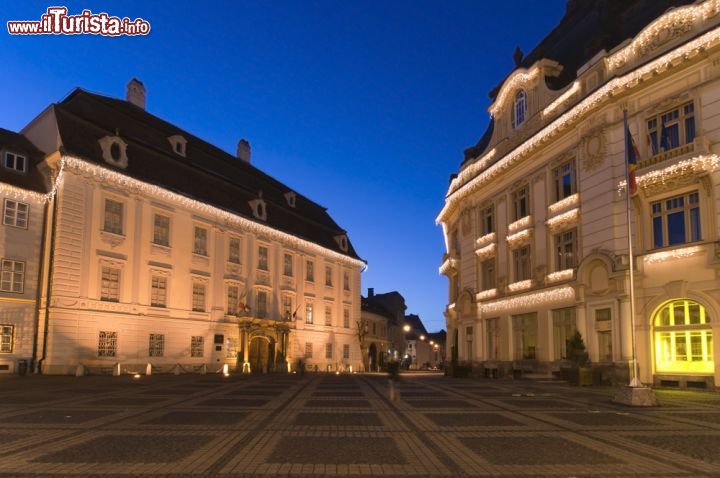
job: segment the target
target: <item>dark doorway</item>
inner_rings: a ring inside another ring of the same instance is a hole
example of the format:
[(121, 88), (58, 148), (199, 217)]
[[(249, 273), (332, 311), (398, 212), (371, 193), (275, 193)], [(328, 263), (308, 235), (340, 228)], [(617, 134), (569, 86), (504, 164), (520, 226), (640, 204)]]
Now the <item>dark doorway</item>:
[(274, 343), (264, 337), (255, 337), (251, 339), (249, 347), (249, 361), (252, 373), (261, 373), (269, 371), (272, 366), (272, 360), (274, 348)]
[(371, 372), (377, 371), (377, 348), (375, 344), (376, 343), (372, 343), (369, 348), (368, 350), (369, 370)]

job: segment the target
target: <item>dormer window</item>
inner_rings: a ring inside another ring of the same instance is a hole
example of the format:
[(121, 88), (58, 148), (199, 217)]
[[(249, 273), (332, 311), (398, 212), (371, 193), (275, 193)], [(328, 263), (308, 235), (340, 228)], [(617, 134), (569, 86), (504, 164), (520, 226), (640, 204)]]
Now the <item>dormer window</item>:
[(103, 159), (108, 163), (119, 168), (125, 169), (127, 167), (128, 161), (126, 150), (127, 150), (127, 144), (119, 136), (107, 136), (97, 140), (102, 150)]
[(527, 96), (524, 90), (521, 90), (516, 94), (512, 114), (513, 126), (514, 130), (524, 123), (526, 114), (527, 106)]
[(6, 152), (4, 160), (4, 167), (15, 171), (21, 173), (25, 173), (27, 170), (27, 159), (25, 156), (10, 152)]
[(187, 142), (185, 138), (180, 135), (174, 135), (167, 138), (170, 143), (174, 153), (182, 157), (186, 157), (186, 146)]
[(294, 208), (295, 208), (296, 204), (296, 194), (294, 191), (290, 191), (286, 193), (285, 192), (284, 196), (286, 200), (289, 207)]
[(335, 236), (335, 240), (339, 247), (343, 252), (347, 252), (348, 250), (348, 240), (347, 236), (343, 234), (344, 235), (341, 235)]
[(250, 206), (254, 217), (259, 220), (266, 221), (267, 215), (266, 204), (264, 200), (260, 196), (260, 198), (249, 201)]

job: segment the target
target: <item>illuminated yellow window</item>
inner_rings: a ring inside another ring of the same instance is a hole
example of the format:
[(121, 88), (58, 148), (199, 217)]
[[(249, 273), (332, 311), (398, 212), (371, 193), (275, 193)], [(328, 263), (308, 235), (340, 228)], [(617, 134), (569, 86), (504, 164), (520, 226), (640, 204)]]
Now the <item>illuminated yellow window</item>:
[(711, 321), (704, 307), (697, 302), (682, 299), (669, 302), (658, 311), (654, 319), (654, 329), (656, 372), (714, 373), (712, 334), (710, 326)]

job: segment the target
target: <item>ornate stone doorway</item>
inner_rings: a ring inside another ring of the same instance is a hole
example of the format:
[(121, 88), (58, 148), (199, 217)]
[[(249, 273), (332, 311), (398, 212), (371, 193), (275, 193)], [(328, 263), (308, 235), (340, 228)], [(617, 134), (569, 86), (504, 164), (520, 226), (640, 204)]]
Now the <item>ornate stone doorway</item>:
[(265, 373), (273, 369), (274, 362), (275, 342), (272, 338), (264, 336), (257, 336), (252, 338), (251, 338), (249, 346), (249, 362), (252, 373)]

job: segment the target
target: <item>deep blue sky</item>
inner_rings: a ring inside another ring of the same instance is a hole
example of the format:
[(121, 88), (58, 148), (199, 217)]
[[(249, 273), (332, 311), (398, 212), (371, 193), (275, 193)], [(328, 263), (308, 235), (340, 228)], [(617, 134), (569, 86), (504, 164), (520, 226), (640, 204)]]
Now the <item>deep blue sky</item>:
[[(419, 314), (430, 331), (443, 328), (448, 283), (437, 271), (444, 250), (441, 229), (433, 222), (443, 203), (449, 175), (458, 169), (463, 149), (475, 143), (488, 125), (488, 91), (513, 69), (512, 53), (517, 45), (527, 53), (563, 16), (566, 0), (506, 1), (294, 1), (190, 2), (72, 2), (1, 1), (0, 62), (3, 71), (0, 127), (18, 131), (51, 102), (59, 101), (75, 87), (123, 98), (126, 82), (135, 75), (148, 87), (147, 110), (232, 153), (241, 136), (251, 141), (253, 164), (324, 206), (348, 233), (360, 255), (370, 263), (362, 278), (363, 288), (374, 287), (377, 292), (397, 290), (405, 296), (409, 312)], [(113, 38), (77, 36), (10, 37), (4, 24), (8, 20), (37, 20), (49, 5), (66, 5), (72, 15), (84, 9), (149, 20), (153, 29), (148, 37)]]

